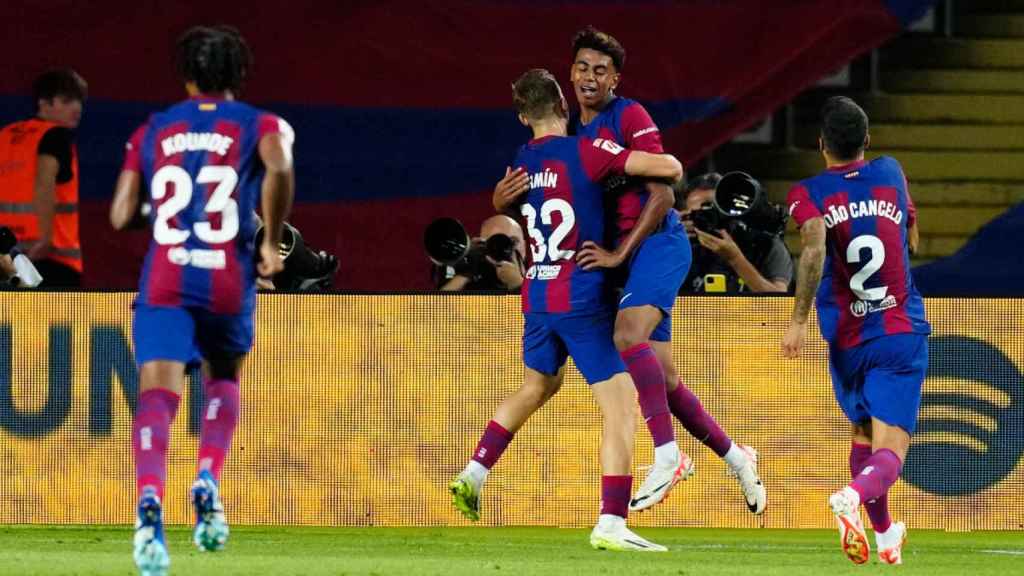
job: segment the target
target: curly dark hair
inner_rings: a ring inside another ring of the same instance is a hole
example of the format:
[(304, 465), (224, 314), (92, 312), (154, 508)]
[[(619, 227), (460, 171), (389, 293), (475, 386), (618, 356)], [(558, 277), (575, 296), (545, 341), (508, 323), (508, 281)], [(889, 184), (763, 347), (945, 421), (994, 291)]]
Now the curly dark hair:
[(825, 148), (839, 160), (853, 160), (864, 149), (868, 133), (868, 117), (864, 110), (850, 98), (843, 96), (834, 96), (827, 100), (822, 109), (822, 126), (821, 133)]
[(572, 46), (574, 59), (581, 49), (588, 48), (609, 56), (614, 64), (616, 71), (622, 71), (626, 56), (625, 49), (614, 37), (597, 29), (593, 25), (589, 25), (577, 32), (573, 39)]
[(88, 86), (85, 80), (71, 68), (61, 68), (48, 70), (36, 78), (32, 85), (33, 101), (46, 100), (51, 100), (57, 96), (61, 96), (73, 100), (85, 101), (88, 93)]
[(513, 85), (513, 100), (518, 112), (530, 120), (539, 120), (557, 113), (562, 96), (557, 80), (547, 69), (530, 69), (517, 79)]
[(177, 68), (184, 81), (195, 83), (200, 91), (206, 93), (229, 91), (236, 92), (240, 91), (251, 70), (253, 59), (249, 46), (236, 28), (223, 26), (195, 26), (184, 32), (177, 42), (176, 49), (176, 58)]

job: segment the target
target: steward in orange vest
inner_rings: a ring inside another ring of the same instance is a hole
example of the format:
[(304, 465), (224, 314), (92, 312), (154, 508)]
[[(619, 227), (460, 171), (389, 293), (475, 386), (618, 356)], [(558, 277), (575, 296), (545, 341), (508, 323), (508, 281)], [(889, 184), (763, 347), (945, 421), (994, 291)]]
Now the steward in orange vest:
[(0, 129), (0, 226), (9, 226), (44, 279), (42, 287), (80, 287), (83, 267), (79, 238), (77, 153), (71, 130), (78, 126), (87, 89), (83, 79), (71, 69), (44, 72), (34, 83), (33, 90), (37, 107), (37, 117), (8, 125)]

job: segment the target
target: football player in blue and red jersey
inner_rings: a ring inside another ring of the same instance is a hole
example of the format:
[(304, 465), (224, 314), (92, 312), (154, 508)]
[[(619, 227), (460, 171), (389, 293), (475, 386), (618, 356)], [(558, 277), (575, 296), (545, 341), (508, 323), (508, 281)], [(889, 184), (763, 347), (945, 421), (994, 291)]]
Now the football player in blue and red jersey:
[[(190, 494), (197, 518), (192, 540), (201, 550), (219, 550), (227, 541), (228, 529), (219, 493), (220, 473), (240, 414), (239, 372), (254, 338), (255, 281), (258, 274), (267, 278), (284, 268), (277, 248), (293, 195), (292, 130), (283, 119), (235, 100), (249, 69), (250, 51), (237, 31), (227, 27), (197, 27), (186, 31), (177, 44), (178, 64), (190, 98), (152, 116), (130, 138), (111, 210), (111, 222), (117, 230), (130, 224), (144, 194), (151, 199), (152, 242), (143, 266), (138, 295), (134, 304), (133, 339), (136, 361), (140, 368), (140, 387), (132, 434), (137, 480), (138, 510), (133, 556), (143, 576), (165, 574), (170, 563), (161, 523), (169, 429), (176, 414), (188, 364), (202, 359), (204, 397), (196, 480)], [(266, 231), (261, 246), (253, 246), (257, 222), (254, 209), (260, 202)]]
[(858, 510), (863, 503), (874, 528), (880, 562), (900, 565), (906, 529), (902, 522), (891, 522), (886, 494), (900, 474), (916, 424), (922, 387), (928, 364), (928, 326), (922, 299), (915, 287), (910, 272), (908, 247), (916, 217), (903, 171), (896, 160), (886, 155), (867, 162), (863, 154), (869, 143), (867, 114), (852, 100), (842, 96), (830, 98), (824, 106), (819, 144), (827, 170), (796, 185), (788, 194), (789, 211), (800, 230), (802, 245), (793, 315), (781, 346), (786, 357), (797, 358), (805, 341), (810, 304), (815, 299), (821, 332), (829, 346), (829, 360), (834, 392), (842, 410), (853, 424), (852, 445), (849, 460), (852, 482), (830, 497), (830, 506), (837, 519), (843, 552), (855, 563), (867, 563), (871, 552)]
[(517, 210), (525, 220), (531, 246), (530, 264), (522, 289), (522, 304), (525, 321), (523, 343), (525, 378), (522, 387), (499, 406), (493, 419), (489, 422), (469, 464), (450, 486), (454, 505), (471, 520), (479, 519), (481, 489), (488, 473), (524, 422), (560, 389), (566, 359), (571, 355), (593, 392), (604, 419), (601, 450), (602, 482), (601, 514), (591, 536), (591, 545), (600, 549), (654, 551), (666, 550), (632, 533), (625, 525), (632, 483), (631, 462), (634, 430), (633, 383), (613, 343), (614, 304), (605, 270), (584, 270), (576, 261), (576, 253), (589, 242), (602, 242), (605, 232), (603, 180), (611, 176), (625, 174), (675, 180), (682, 176), (681, 164), (672, 156), (627, 150), (608, 140), (567, 136), (568, 107), (556, 79), (544, 69), (525, 72), (514, 84), (514, 98), (520, 121), (532, 129), (533, 139), (519, 150), (514, 165), (529, 175), (528, 192), (522, 197)]
[[(616, 222), (607, 241), (615, 247), (613, 251), (603, 249), (600, 241), (586, 245), (576, 256), (585, 270), (597, 267), (615, 269), (622, 293), (615, 325), (615, 342), (635, 383), (642, 412), (655, 447), (655, 464), (631, 501), (630, 510), (640, 511), (659, 503), (678, 482), (693, 473), (693, 462), (676, 445), (671, 419), (674, 415), (688, 432), (725, 460), (730, 474), (738, 479), (747, 508), (756, 515), (762, 513), (767, 505), (766, 491), (757, 474), (757, 453), (752, 448), (733, 442), (678, 375), (671, 357), (671, 310), (691, 262), (691, 248), (677, 213), (672, 209), (673, 193), (669, 187), (657, 181), (617, 178), (606, 183), (616, 210), (610, 214)], [(655, 153), (663, 153), (659, 129), (639, 102), (616, 95), (626, 51), (614, 37), (588, 26), (574, 36), (571, 78), (581, 114), (573, 124), (576, 135), (611, 140), (623, 147)], [(523, 173), (509, 170), (494, 191), (494, 205), (500, 212), (525, 190)]]

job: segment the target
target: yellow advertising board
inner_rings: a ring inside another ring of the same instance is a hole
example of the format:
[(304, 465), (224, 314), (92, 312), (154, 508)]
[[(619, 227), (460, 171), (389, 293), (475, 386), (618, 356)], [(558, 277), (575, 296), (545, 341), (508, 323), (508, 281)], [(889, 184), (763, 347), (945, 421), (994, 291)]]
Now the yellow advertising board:
[[(222, 488), (231, 521), (240, 524), (381, 525), (455, 525), (465, 523), (450, 506), (445, 484), (462, 468), (498, 402), (516, 388), (521, 380), (520, 341), (522, 325), (518, 298), (450, 295), (386, 296), (268, 294), (259, 296), (256, 345), (243, 373), (241, 422), (224, 474)], [(131, 353), (131, 293), (7, 293), (0, 293), (0, 523), (128, 523), (134, 519), (134, 491), (130, 430), (138, 377)], [(731, 436), (761, 452), (760, 471), (769, 493), (769, 509), (760, 520), (748, 514), (735, 481), (726, 477), (724, 463), (678, 428), (677, 435), (696, 462), (697, 475), (676, 489), (669, 501), (634, 519), (636, 525), (812, 528), (833, 526), (826, 497), (848, 481), (849, 426), (832, 397), (824, 344), (814, 329), (801, 360), (784, 361), (778, 347), (792, 301), (786, 298), (692, 298), (680, 300), (674, 316), (674, 349), (678, 371)], [(1015, 529), (1024, 527), (1024, 465), (1024, 341), (1021, 300), (927, 300), (926, 305), (934, 329), (918, 433), (891, 501), (895, 517), (917, 528)], [(598, 514), (600, 417), (585, 383), (571, 367), (563, 390), (520, 432), (489, 478), (483, 497), (483, 524), (589, 526)], [(200, 386), (193, 380), (172, 430), (166, 509), (170, 523), (190, 522), (187, 493), (195, 468)], [(651, 443), (643, 426), (637, 430), (636, 477), (652, 457)]]

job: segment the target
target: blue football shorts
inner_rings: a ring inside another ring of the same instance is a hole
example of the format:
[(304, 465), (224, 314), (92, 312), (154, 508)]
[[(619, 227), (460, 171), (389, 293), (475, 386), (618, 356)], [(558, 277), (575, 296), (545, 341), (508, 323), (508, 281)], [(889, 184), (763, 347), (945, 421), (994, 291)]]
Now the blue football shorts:
[(553, 314), (539, 313), (526, 313), (523, 340), (523, 359), (526, 366), (546, 375), (556, 375), (570, 355), (586, 381), (591, 385), (610, 379), (613, 375), (628, 371), (613, 343), (613, 335), (615, 316), (613, 309), (598, 312)]
[(167, 360), (193, 364), (214, 353), (245, 354), (251, 349), (254, 338), (254, 313), (250, 311), (235, 315), (214, 314), (202, 308), (190, 307), (167, 307), (136, 304), (134, 309), (132, 337), (135, 351), (136, 363), (140, 366), (147, 362), (155, 360)]
[(922, 387), (928, 365), (928, 353), (927, 336), (919, 334), (898, 334), (878, 337), (846, 350), (831, 349), (829, 363), (835, 396), (844, 413), (855, 424), (862, 424), (874, 417), (890, 425), (897, 426), (912, 434), (915, 430), (920, 404)]
[(663, 317), (652, 333), (650, 339), (662, 342), (671, 342), (672, 325), (671, 320), (671, 311), (681, 287), (689, 271), (692, 259), (692, 251), (685, 229), (676, 217), (673, 224), (665, 230), (657, 232), (646, 238), (634, 254), (629, 264), (628, 277), (618, 306), (620, 310), (625, 308), (651, 305), (661, 310)]

